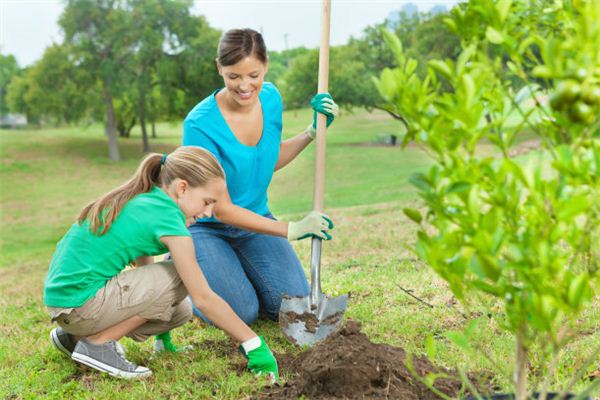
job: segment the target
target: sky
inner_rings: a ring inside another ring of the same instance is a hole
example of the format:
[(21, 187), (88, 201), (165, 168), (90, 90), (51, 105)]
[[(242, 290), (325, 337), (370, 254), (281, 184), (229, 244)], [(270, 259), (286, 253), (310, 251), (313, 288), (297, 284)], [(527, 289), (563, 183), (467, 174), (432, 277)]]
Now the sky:
[[(197, 15), (204, 15), (211, 26), (223, 30), (234, 28), (249, 27), (262, 32), (269, 50), (285, 50), (287, 41), (287, 48), (294, 48), (299, 46), (318, 47), (320, 38), (321, 0), (195, 0), (192, 12)], [(57, 23), (64, 6), (62, 0), (0, 0), (0, 54), (14, 54), (20, 67), (30, 65), (42, 56), (45, 48), (55, 42), (60, 43), (63, 39)], [(390, 12), (397, 11), (411, 1), (369, 0), (332, 0), (331, 28), (330, 41), (332, 45), (344, 44), (351, 36), (359, 37), (363, 29), (370, 25), (383, 22)], [(422, 12), (428, 11), (433, 5), (441, 4), (451, 8), (458, 0), (412, 0)]]

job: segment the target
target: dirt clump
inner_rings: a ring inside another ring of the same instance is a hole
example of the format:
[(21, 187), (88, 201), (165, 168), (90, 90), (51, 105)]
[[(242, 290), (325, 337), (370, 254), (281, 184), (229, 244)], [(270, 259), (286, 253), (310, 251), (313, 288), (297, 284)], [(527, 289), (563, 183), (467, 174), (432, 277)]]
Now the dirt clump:
[(286, 327), (290, 324), (298, 322), (303, 322), (305, 327), (306, 332), (315, 333), (319, 323), (318, 319), (316, 315), (312, 313), (308, 313), (298, 314), (292, 311), (285, 313), (281, 313), (280, 318), (280, 324), (282, 327)]
[[(310, 399), (349, 399), (382, 398), (413, 400), (431, 400), (441, 398), (415, 378), (406, 365), (406, 352), (401, 348), (388, 345), (372, 343), (365, 334), (360, 332), (360, 323), (350, 320), (337, 332), (322, 342), (295, 357), (285, 356), (278, 356), (280, 371), (290, 373), (295, 376), (291, 381), (270, 387), (253, 397), (257, 399), (296, 399), (302, 395)], [(423, 378), (430, 373), (441, 373), (456, 377), (453, 372), (434, 366), (426, 357), (413, 357), (413, 366), (416, 373)], [(440, 378), (435, 381), (434, 388), (451, 397), (459, 395), (462, 385), (459, 378)]]

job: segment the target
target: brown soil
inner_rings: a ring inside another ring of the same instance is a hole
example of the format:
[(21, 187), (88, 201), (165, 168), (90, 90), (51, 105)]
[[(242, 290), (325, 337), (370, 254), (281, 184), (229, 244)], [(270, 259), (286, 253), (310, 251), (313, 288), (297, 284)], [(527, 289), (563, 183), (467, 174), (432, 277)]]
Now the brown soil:
[[(415, 379), (406, 366), (406, 353), (402, 348), (372, 343), (360, 330), (360, 323), (353, 321), (347, 321), (343, 328), (319, 344), (295, 357), (285, 356), (278, 356), (280, 371), (296, 376), (291, 381), (270, 387), (253, 397), (257, 399), (296, 399), (302, 395), (310, 399), (344, 399), (389, 398), (411, 400), (431, 400), (440, 398), (422, 383)], [(426, 357), (414, 357), (413, 362), (414, 369), (421, 378), (431, 373), (439, 373), (456, 376), (453, 372), (434, 366)], [(434, 385), (436, 389), (451, 397), (456, 396), (460, 391), (462, 386), (458, 378), (439, 378)]]
[(280, 316), (280, 326), (285, 327), (290, 324), (296, 322), (304, 322), (305, 327), (306, 331), (311, 333), (315, 333), (319, 323), (318, 319), (316, 315), (312, 313), (308, 313), (298, 314), (292, 311), (286, 313), (282, 313)]

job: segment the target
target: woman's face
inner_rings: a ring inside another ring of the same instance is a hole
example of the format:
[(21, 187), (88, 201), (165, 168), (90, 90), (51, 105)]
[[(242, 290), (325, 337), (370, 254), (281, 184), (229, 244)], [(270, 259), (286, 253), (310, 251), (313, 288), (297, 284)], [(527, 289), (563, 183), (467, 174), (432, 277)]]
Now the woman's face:
[(268, 70), (268, 63), (263, 63), (254, 56), (250, 56), (241, 60), (236, 64), (228, 66), (221, 66), (217, 61), (217, 66), (219, 73), (223, 78), (225, 86), (230, 97), (233, 101), (241, 106), (246, 106), (254, 103), (257, 99), (264, 82), (264, 78)]

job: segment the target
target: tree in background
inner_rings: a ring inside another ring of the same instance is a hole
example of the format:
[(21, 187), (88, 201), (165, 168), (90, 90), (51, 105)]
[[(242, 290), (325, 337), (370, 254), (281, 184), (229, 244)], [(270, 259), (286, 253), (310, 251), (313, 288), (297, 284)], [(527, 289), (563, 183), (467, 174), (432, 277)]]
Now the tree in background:
[(18, 74), (19, 68), (16, 60), (13, 55), (4, 55), (0, 54), (0, 117), (7, 115), (10, 111), (6, 101), (7, 91), (8, 86), (12, 78)]
[(7, 87), (6, 103), (10, 111), (26, 115), (27, 120), (29, 124), (38, 124), (40, 116), (39, 110), (35, 109), (35, 106), (28, 101), (27, 93), (28, 93), (31, 85), (28, 79), (28, 75), (30, 68), (24, 68), (17, 73), (10, 81)]
[(127, 65), (134, 51), (131, 26), (133, 26), (132, 15), (122, 7), (122, 1), (114, 0), (67, 0), (65, 9), (60, 19), (59, 23), (65, 34), (65, 43), (69, 45), (75, 57), (75, 62), (98, 80), (101, 86), (101, 95), (105, 108), (105, 133), (109, 140), (109, 156), (111, 160), (117, 161), (121, 158), (116, 139), (116, 119), (113, 101), (126, 83)]
[[(337, 46), (331, 48), (330, 57), (330, 63), (332, 70), (329, 85), (330, 91), (339, 105), (349, 109), (355, 106), (373, 107), (377, 98), (371, 78), (372, 73), (361, 59), (358, 48), (351, 46)], [(293, 59), (292, 67), (282, 76), (280, 87), (286, 108), (295, 108), (306, 107), (317, 90), (318, 50), (310, 50)]]
[(35, 63), (22, 77), (27, 81), (26, 89), (23, 93), (23, 102), (36, 111), (38, 115), (48, 117), (54, 124), (67, 123), (73, 123), (81, 120), (86, 114), (90, 104), (89, 89), (95, 84), (95, 79), (83, 69), (77, 67), (69, 50), (64, 46), (54, 44), (46, 49), (42, 58)]
[[(427, 71), (424, 66), (429, 59), (442, 58), (456, 59), (460, 51), (460, 39), (452, 33), (443, 20), (448, 17), (448, 13), (440, 13), (433, 16), (425, 13), (416, 13), (409, 15), (400, 12), (398, 20), (391, 23), (387, 21), (366, 28), (361, 37), (350, 39), (347, 45), (337, 46), (331, 49), (331, 60), (330, 91), (339, 105), (346, 108), (361, 107), (368, 109), (378, 108), (389, 112), (376, 94), (376, 90), (371, 77), (378, 75), (381, 70), (396, 66), (396, 61), (386, 44), (381, 31), (383, 26), (390, 26), (403, 42), (406, 54), (419, 61), (417, 73), (423, 77)], [(289, 58), (284, 56), (284, 52), (271, 55), (271, 64), (275, 63), (274, 79), (282, 91), (284, 102), (287, 108), (306, 107), (317, 86), (318, 50), (307, 50), (297, 53), (289, 52), (290, 67), (286, 72), (282, 65)], [(398, 115), (391, 114), (395, 117), (401, 119)]]

